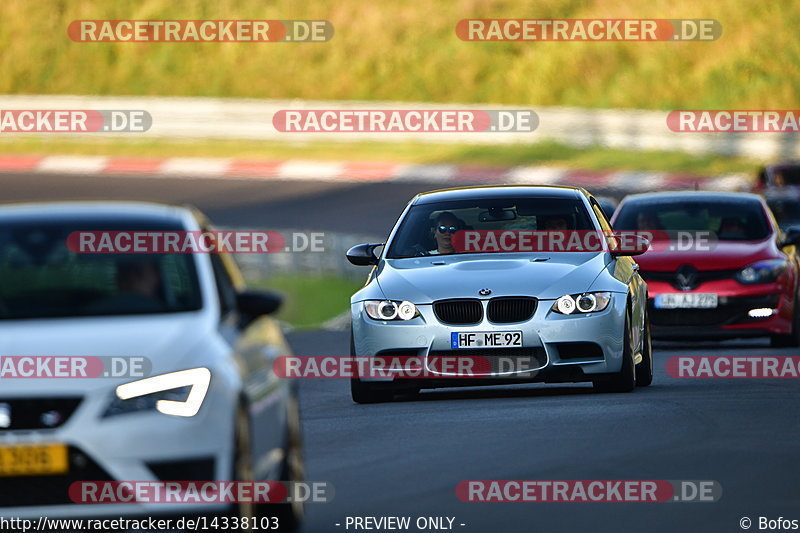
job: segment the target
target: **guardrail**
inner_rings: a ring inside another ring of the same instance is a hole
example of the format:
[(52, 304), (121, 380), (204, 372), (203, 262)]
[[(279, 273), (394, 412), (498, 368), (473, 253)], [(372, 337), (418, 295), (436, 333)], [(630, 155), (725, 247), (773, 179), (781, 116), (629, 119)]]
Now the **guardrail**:
[[(667, 127), (667, 111), (526, 106), (505, 106), (465, 104), (447, 104), (344, 101), (270, 100), (203, 98), (41, 95), (0, 95), (0, 109), (144, 109), (153, 117), (150, 130), (134, 135), (155, 138), (202, 139), (238, 139), (311, 142), (320, 140), (340, 142), (366, 141), (383, 142), (409, 141), (466, 144), (531, 144), (547, 140), (554, 140), (572, 146), (596, 145), (629, 150), (660, 150), (707, 154), (737, 155), (765, 159), (784, 159), (800, 157), (800, 136), (796, 133), (675, 133)], [(418, 132), (414, 133), (349, 133), (343, 132), (289, 133), (279, 132), (273, 127), (272, 118), (281, 109), (395, 109), (399, 110), (440, 109), (520, 109), (520, 107), (532, 108), (539, 116), (539, 127), (533, 132), (451, 133)], [(86, 136), (132, 135), (128, 133), (49, 134), (53, 135)]]
[[(251, 253), (236, 254), (236, 260), (246, 279), (267, 279), (273, 276), (289, 274), (311, 276), (334, 276), (364, 282), (370, 269), (353, 265), (345, 258), (346, 251), (354, 245), (367, 242), (381, 242), (385, 237), (334, 232), (324, 232), (321, 251), (313, 251), (309, 250), (261, 254)], [(307, 230), (280, 230), (281, 234), (307, 233)], [(232, 230), (252, 230), (255, 228), (222, 228)]]

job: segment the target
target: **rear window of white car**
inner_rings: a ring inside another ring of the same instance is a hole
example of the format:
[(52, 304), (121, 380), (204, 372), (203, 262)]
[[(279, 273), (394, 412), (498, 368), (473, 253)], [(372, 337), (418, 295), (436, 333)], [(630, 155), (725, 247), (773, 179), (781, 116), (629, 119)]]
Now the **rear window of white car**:
[(0, 232), (0, 319), (15, 319), (174, 313), (201, 309), (202, 301), (193, 255), (186, 254), (80, 254), (69, 251), (66, 238), (72, 231), (141, 231), (182, 230), (182, 228), (163, 224), (144, 224), (140, 221), (104, 223), (93, 220), (85, 222), (71, 220), (67, 222), (40, 223), (36, 222), (3, 223)]

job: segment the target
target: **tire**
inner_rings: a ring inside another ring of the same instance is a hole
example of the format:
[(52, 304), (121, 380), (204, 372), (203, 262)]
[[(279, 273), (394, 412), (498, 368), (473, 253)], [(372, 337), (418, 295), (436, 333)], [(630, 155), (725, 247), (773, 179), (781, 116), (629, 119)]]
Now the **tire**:
[(800, 305), (800, 300), (795, 299), (795, 308), (793, 312), (792, 329), (789, 334), (781, 335), (771, 335), (770, 340), (771, 347), (795, 347), (800, 346), (800, 315), (796, 306)]
[(635, 374), (636, 386), (641, 387), (649, 386), (653, 380), (653, 368), (654, 366), (652, 350), (649, 317), (646, 312), (644, 322), (644, 333), (642, 355), (642, 360), (635, 368)]
[(626, 313), (624, 336), (624, 341), (621, 370), (615, 374), (608, 374), (598, 378), (593, 381), (594, 388), (597, 392), (608, 393), (614, 393), (631, 392), (636, 387), (635, 365), (633, 359), (632, 337), (630, 331), (631, 324), (630, 315), (630, 309)]
[[(284, 452), (284, 458), (282, 462), (279, 480), (283, 482), (302, 482), (305, 478), (305, 472), (302, 448), (302, 434), (300, 425), (299, 408), (296, 392), (292, 391), (287, 410), (287, 442)], [(304, 502), (294, 502), (279, 504), (269, 504), (260, 506), (257, 513), (262, 516), (273, 516), (278, 518), (278, 531), (293, 532), (298, 530), (304, 516)]]
[[(298, 529), (302, 520), (304, 510), (302, 502), (275, 504), (239, 503), (233, 505), (231, 514), (242, 519), (242, 523), (246, 525), (240, 531), (259, 531), (260, 527), (252, 528), (253, 523), (261, 525), (261, 517), (278, 517), (278, 531), (294, 532)], [(235, 417), (233, 480), (249, 482), (255, 481), (251, 460), (252, 456), (251, 429), (246, 407), (242, 404), (237, 410)], [(304, 471), (302, 456), (302, 447), (296, 398), (293, 393), (289, 406), (288, 435), (286, 449), (280, 472), (280, 481), (303, 481)]]
[[(242, 404), (238, 406), (234, 416), (234, 443), (232, 473), (231, 479), (236, 481), (253, 482), (254, 478), (251, 460), (252, 456), (250, 422), (246, 406)], [(239, 503), (233, 505), (231, 509), (232, 515), (246, 520), (242, 521), (249, 526), (257, 515), (255, 503)], [(246, 527), (242, 531), (252, 531)]]

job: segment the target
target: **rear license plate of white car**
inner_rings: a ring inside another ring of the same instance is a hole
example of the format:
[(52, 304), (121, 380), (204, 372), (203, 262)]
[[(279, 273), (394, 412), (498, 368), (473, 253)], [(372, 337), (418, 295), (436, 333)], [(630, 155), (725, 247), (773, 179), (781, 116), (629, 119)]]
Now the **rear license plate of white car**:
[(705, 309), (717, 308), (718, 304), (718, 295), (715, 293), (666, 293), (657, 295), (654, 302), (655, 308), (662, 309), (678, 309), (682, 308)]
[(462, 348), (490, 348), (513, 347), (523, 347), (523, 342), (522, 331), (492, 331), (488, 332), (451, 332), (451, 345), (453, 349)]

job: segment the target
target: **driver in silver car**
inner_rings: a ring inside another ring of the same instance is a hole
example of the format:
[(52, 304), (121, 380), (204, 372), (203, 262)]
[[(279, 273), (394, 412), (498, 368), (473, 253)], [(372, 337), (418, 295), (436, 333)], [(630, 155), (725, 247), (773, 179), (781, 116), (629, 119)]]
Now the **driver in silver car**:
[(457, 231), (463, 229), (465, 225), (462, 220), (449, 211), (444, 211), (437, 216), (432, 227), (432, 231), (437, 245), (436, 249), (427, 251), (428, 255), (448, 254), (457, 253), (452, 244), (452, 235)]

